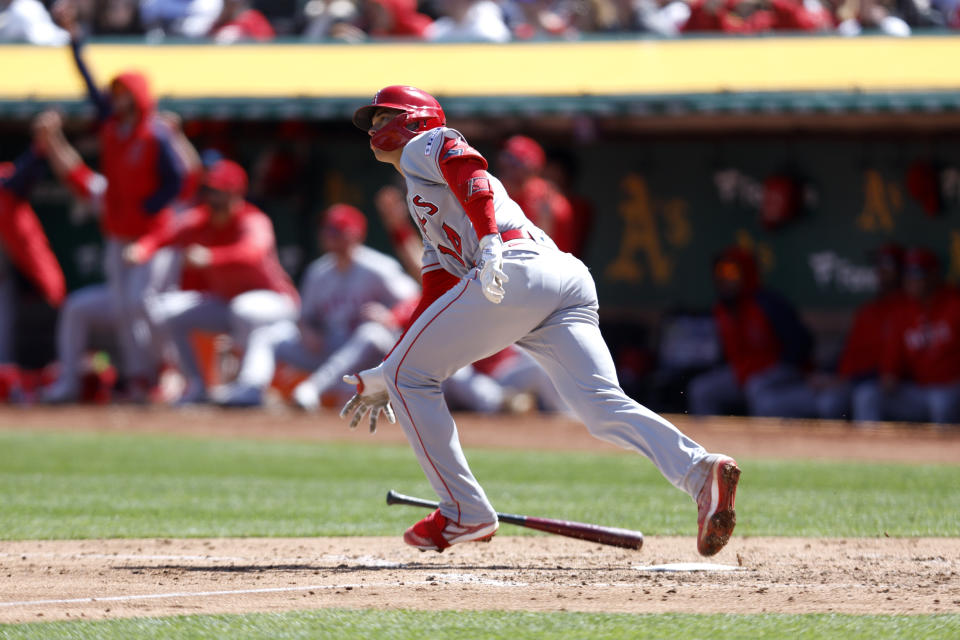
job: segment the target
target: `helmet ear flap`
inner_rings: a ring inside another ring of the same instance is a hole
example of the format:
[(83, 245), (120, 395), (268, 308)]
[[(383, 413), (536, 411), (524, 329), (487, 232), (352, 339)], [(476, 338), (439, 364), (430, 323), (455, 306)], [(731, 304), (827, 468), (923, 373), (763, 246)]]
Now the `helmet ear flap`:
[(404, 145), (418, 135), (417, 122), (409, 120), (409, 114), (404, 111), (398, 114), (372, 136), (371, 140), (371, 144), (375, 147), (385, 151), (392, 151)]

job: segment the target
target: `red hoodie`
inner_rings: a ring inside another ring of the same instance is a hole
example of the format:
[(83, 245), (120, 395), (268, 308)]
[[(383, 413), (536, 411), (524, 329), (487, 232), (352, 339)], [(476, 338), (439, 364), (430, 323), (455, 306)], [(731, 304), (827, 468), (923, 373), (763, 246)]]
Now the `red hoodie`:
[(846, 378), (854, 378), (871, 375), (875, 375), (879, 372), (883, 350), (897, 310), (903, 306), (906, 296), (902, 292), (898, 291), (880, 297), (865, 304), (859, 308), (854, 318), (838, 368), (838, 374)]
[[(2, 180), (0, 182), (0, 239), (6, 252), (15, 266), (36, 285), (46, 300), (53, 306), (59, 306), (63, 301), (66, 291), (65, 278), (58, 261), (50, 247), (42, 226), (29, 203), (10, 190), (4, 188)], [(7, 177), (13, 173), (13, 165), (9, 163), (0, 163), (0, 180)]]
[(277, 256), (273, 226), (269, 218), (252, 204), (245, 202), (243, 208), (232, 216), (224, 226), (211, 225), (211, 213), (208, 206), (201, 205), (181, 214), (178, 220), (141, 238), (137, 244), (150, 256), (159, 248), (169, 246), (184, 248), (194, 243), (209, 248), (212, 254), (212, 263), (204, 268), (190, 269), (192, 288), (210, 293), (227, 300), (247, 291), (267, 289), (286, 295), (295, 301), (300, 300), (296, 288), (280, 264)]
[(801, 323), (794, 309), (784, 300), (772, 292), (760, 288), (759, 275), (752, 254), (742, 249), (732, 248), (724, 252), (718, 262), (729, 262), (737, 265), (742, 283), (740, 295), (733, 301), (718, 301), (714, 307), (714, 316), (726, 358), (740, 383), (745, 383), (750, 377), (782, 362), (802, 367), (807, 366), (811, 342), (810, 334)]
[(164, 124), (155, 118), (154, 105), (145, 75), (137, 72), (127, 72), (117, 76), (113, 82), (128, 88), (141, 115), (130, 130), (124, 127), (114, 114), (107, 118), (100, 129), (101, 157), (101, 170), (107, 181), (101, 225), (105, 235), (125, 240), (134, 240), (166, 224), (172, 213), (166, 202), (158, 211), (151, 212), (150, 198), (156, 194), (161, 182), (159, 172), (163, 167), (158, 154), (167, 152), (169, 131)]

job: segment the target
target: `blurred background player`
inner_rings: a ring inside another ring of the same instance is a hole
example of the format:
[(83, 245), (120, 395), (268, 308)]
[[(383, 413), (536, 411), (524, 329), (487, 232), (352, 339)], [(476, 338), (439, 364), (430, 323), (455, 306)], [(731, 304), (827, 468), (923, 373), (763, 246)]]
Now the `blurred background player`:
[(830, 419), (850, 418), (851, 414), (851, 403), (854, 390), (859, 384), (878, 380), (882, 354), (897, 311), (903, 307), (905, 295), (902, 286), (904, 250), (900, 245), (888, 244), (873, 252), (874, 268), (878, 285), (877, 296), (856, 310), (835, 375), (815, 376), (812, 381), (818, 417)]
[(498, 157), (499, 175), (511, 199), (518, 204), (528, 219), (547, 233), (561, 251), (573, 253), (579, 248), (575, 237), (574, 214), (570, 203), (557, 187), (542, 176), (546, 163), (546, 156), (541, 146), (533, 139), (523, 135), (515, 135), (505, 141)]
[(81, 34), (76, 19), (76, 7), (73, 2), (62, 0), (54, 8), (54, 17), (71, 35), (70, 45), (77, 68), (86, 83), (90, 100), (96, 106), (100, 149), (100, 166), (106, 182), (100, 221), (105, 240), (104, 272), (113, 300), (113, 311), (118, 316), (117, 330), (125, 375), (133, 396), (143, 396), (156, 381), (159, 364), (152, 349), (153, 340), (146, 308), (153, 295), (167, 286), (170, 278), (172, 258), (168, 255), (136, 264), (124, 261), (125, 248), (150, 232), (167, 224), (172, 216), (171, 204), (181, 191), (186, 171), (176, 152), (169, 127), (157, 117), (147, 78), (139, 72), (130, 71), (119, 74), (112, 79), (106, 94), (98, 88), (83, 60)]
[(62, 303), (66, 289), (64, 276), (59, 263), (52, 251), (42, 227), (28, 200), (29, 193), (34, 179), (43, 169), (43, 159), (33, 147), (22, 154), (15, 162), (0, 162), (0, 279), (0, 364), (14, 363), (15, 355), (14, 330), (18, 305), (15, 269), (28, 278), (51, 307), (58, 307)]
[(750, 415), (765, 416), (808, 417), (815, 411), (805, 381), (805, 371), (810, 359), (812, 338), (793, 307), (777, 293), (761, 287), (757, 266), (753, 254), (741, 248), (733, 247), (724, 251), (715, 261), (713, 276), (718, 298), (712, 310), (726, 361), (725, 365), (692, 378), (688, 388), (689, 412), (696, 415), (722, 415), (745, 409)]
[[(40, 392), (39, 400), (48, 403), (72, 402), (79, 399), (83, 369), (83, 357), (93, 333), (99, 330), (114, 336), (124, 336), (121, 326), (125, 318), (118, 310), (116, 296), (108, 283), (87, 285), (69, 294), (58, 318), (56, 342), (59, 371), (57, 381)], [(60, 114), (47, 110), (37, 117), (34, 132), (38, 147), (43, 149), (50, 168), (75, 196), (91, 204), (95, 212), (100, 213), (108, 184), (105, 177), (89, 168), (64, 134)], [(174, 113), (164, 112), (158, 116), (170, 128), (172, 145), (180, 161), (188, 170), (181, 191), (172, 207), (176, 209), (193, 200), (202, 172), (199, 156), (181, 131), (179, 118)], [(153, 260), (155, 293), (174, 288), (179, 276), (179, 256), (169, 249)], [(150, 365), (155, 368), (162, 359), (163, 344), (151, 325), (146, 338), (144, 351), (150, 354)], [(122, 339), (117, 346), (122, 348)]]
[(860, 421), (890, 420), (947, 423), (960, 423), (960, 295), (957, 290), (943, 282), (939, 257), (927, 249), (915, 248), (907, 251), (904, 260), (904, 297), (900, 297), (883, 349), (879, 381), (863, 384), (854, 391), (854, 419)]
[(294, 391), (294, 401), (303, 408), (312, 410), (318, 407), (321, 394), (343, 384), (341, 378), (345, 373), (375, 365), (395, 342), (397, 328), (402, 321), (392, 318), (391, 309), (418, 296), (419, 287), (396, 260), (363, 244), (367, 230), (367, 219), (357, 208), (344, 204), (336, 204), (325, 211), (318, 239), (325, 254), (307, 267), (300, 289), (302, 303), (299, 319), (292, 318), (254, 331), (250, 336), (248, 362), (222, 400), (223, 404), (234, 406), (256, 406), (262, 402), (262, 394), (273, 378), (277, 359), (311, 374)]
[[(296, 318), (299, 299), (295, 288), (277, 259), (273, 225), (266, 215), (244, 199), (247, 188), (247, 176), (242, 167), (230, 160), (220, 160), (207, 171), (204, 177), (202, 203), (127, 247), (123, 257), (131, 264), (144, 264), (161, 248), (171, 246), (183, 249), (185, 270), (191, 270), (188, 290), (160, 293), (150, 303), (150, 315), (161, 333), (172, 341), (182, 373), (186, 379), (186, 388), (179, 401), (183, 404), (207, 402), (207, 388), (191, 342), (192, 332), (199, 331), (228, 333), (243, 350), (251, 333), (257, 328)], [(242, 367), (250, 366), (248, 354), (244, 354)]]

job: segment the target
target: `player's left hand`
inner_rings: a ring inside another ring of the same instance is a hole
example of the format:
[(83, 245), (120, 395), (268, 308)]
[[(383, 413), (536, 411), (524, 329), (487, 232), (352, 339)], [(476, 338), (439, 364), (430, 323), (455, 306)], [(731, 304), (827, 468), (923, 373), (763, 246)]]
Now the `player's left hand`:
[(371, 434), (376, 432), (378, 419), (381, 411), (389, 423), (396, 423), (396, 417), (389, 400), (381, 364), (376, 367), (351, 375), (344, 375), (343, 380), (358, 387), (356, 394), (346, 403), (339, 415), (343, 417), (353, 414), (349, 425), (350, 429), (355, 429), (365, 414), (369, 411), (370, 417), (369, 422)]
[(212, 253), (210, 249), (204, 246), (197, 244), (192, 244), (186, 248), (184, 253), (186, 261), (190, 266), (200, 268), (206, 267), (210, 265), (212, 261)]
[(484, 296), (493, 303), (498, 304), (503, 300), (505, 293), (503, 286), (509, 279), (503, 270), (502, 241), (499, 234), (489, 234), (481, 238), (479, 245), (481, 253), (480, 270), (479, 278)]

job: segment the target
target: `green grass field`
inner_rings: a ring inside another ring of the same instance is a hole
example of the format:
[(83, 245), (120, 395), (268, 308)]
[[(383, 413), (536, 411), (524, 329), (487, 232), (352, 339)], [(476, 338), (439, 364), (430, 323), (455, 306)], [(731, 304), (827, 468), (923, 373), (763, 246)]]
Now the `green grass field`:
[(320, 611), (234, 616), (192, 616), (146, 619), (129, 619), (94, 622), (64, 622), (0, 627), (0, 638), (7, 640), (74, 640), (80, 638), (95, 638), (99, 640), (188, 640), (199, 639), (342, 640), (346, 639), (407, 640), (442, 638), (525, 640), (573, 640), (734, 639), (809, 640), (820, 638), (837, 638), (845, 640), (873, 640), (890, 638), (920, 640), (948, 640), (960, 634), (960, 616), (726, 615), (638, 615), (614, 614), (462, 612), (358, 611), (333, 609)]
[[(4, 513), (0, 523), (0, 539), (138, 537), (396, 535), (421, 513), (408, 507), (385, 507), (384, 496), (388, 488), (430, 498), (434, 497), (410, 451), (406, 446), (373, 447), (344, 444), (178, 438), (163, 436), (37, 433), (0, 430), (0, 481), (5, 489)], [(958, 536), (960, 505), (960, 466), (741, 460), (744, 471), (737, 503), (739, 535), (809, 536)], [(499, 510), (603, 523), (638, 529), (649, 535), (694, 535), (696, 507), (684, 494), (670, 486), (650, 463), (634, 455), (478, 450), (467, 452), (475, 472)]]
[[(422, 513), (406, 507), (385, 507), (384, 494), (388, 488), (426, 497), (433, 497), (408, 447), (133, 435), (0, 431), (0, 481), (5, 489), (0, 539), (136, 537), (396, 535)], [(341, 638), (508, 637), (515, 640), (530, 638), (823, 638), (960, 638), (960, 616), (730, 616), (547, 614), (450, 612), (442, 613), (325, 610), (272, 615), (210, 616), (0, 626), (0, 638)], [(740, 460), (744, 473), (738, 498), (738, 534), (785, 536), (958, 536), (960, 466)], [(696, 509), (687, 497), (667, 484), (649, 462), (628, 454), (606, 454), (477, 450), (467, 452), (475, 471), (498, 509), (638, 528), (649, 535), (694, 535)]]

